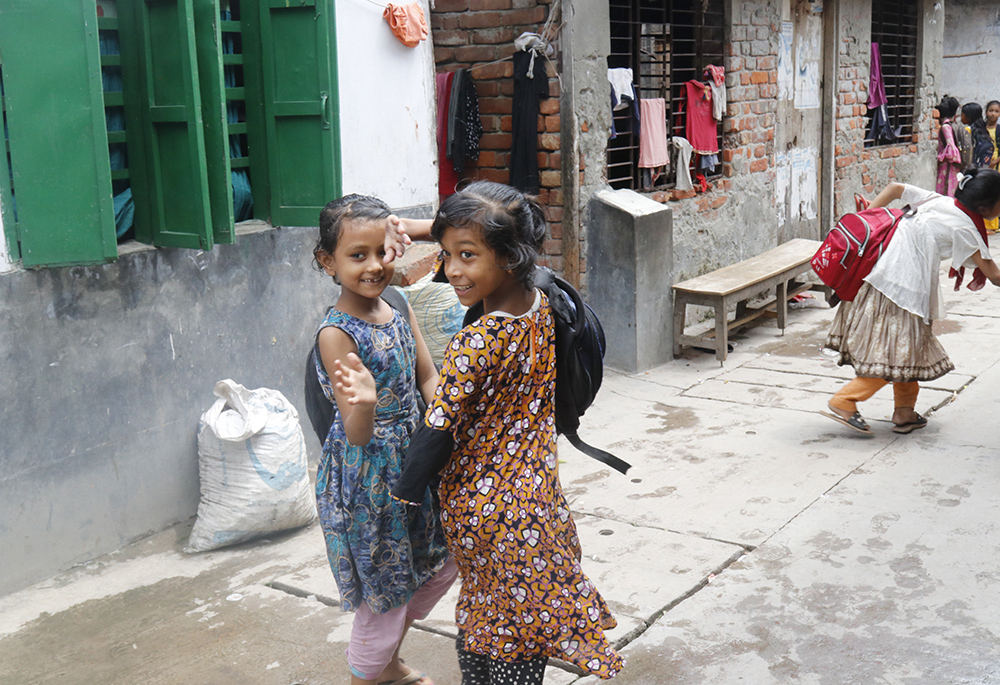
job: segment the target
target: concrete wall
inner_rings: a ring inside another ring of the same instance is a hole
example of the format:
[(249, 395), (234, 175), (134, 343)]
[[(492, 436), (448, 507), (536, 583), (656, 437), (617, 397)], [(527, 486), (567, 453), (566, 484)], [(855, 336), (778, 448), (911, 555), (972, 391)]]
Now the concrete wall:
[(993, 0), (948, 0), (944, 5), (943, 65), (947, 76), (940, 85), (941, 94), (950, 94), (962, 102), (977, 101), (985, 108), (987, 101), (1000, 99), (1000, 84), (996, 75), (1000, 72), (1000, 5)]
[(18, 588), (69, 564), (85, 560), (195, 514), (199, 496), (196, 442), (197, 418), (213, 403), (212, 386), (218, 379), (231, 378), (250, 388), (269, 387), (283, 392), (301, 412), (312, 457), (318, 453), (318, 442), (309, 430), (302, 400), (304, 356), (323, 310), (336, 296), (331, 280), (310, 269), (313, 229), (280, 229), (239, 236), (235, 245), (219, 246), (208, 253), (181, 249), (142, 249), (105, 266), (55, 268), (17, 272), (0, 277), (0, 357), (4, 376), (0, 388), (0, 522), (0, 546), (4, 551), (0, 593)]

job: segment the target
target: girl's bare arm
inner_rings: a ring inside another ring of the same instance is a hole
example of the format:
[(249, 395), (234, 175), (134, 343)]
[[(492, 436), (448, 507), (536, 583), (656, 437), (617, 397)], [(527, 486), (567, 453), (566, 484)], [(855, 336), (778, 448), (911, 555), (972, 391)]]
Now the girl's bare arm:
[(319, 332), (318, 341), (322, 364), (333, 382), (335, 399), (348, 441), (351, 445), (360, 446), (366, 445), (372, 438), (374, 427), (374, 413), (376, 398), (376, 391), (374, 380), (357, 355), (357, 348), (355, 342), (346, 332), (334, 327), (326, 327)]
[(1000, 286), (1000, 268), (994, 260), (983, 258), (978, 251), (972, 255), (977, 267), (990, 281), (993, 285)]
[(900, 199), (904, 190), (904, 184), (896, 182), (890, 182), (871, 202), (869, 206), (872, 208), (885, 207), (889, 205), (892, 201)]
[(438, 374), (428, 349), (417, 324), (413, 310), (408, 307), (410, 325), (415, 339), (417, 356), (416, 365), (416, 376), (418, 389), (425, 402), (429, 404), (434, 395), (438, 382)]

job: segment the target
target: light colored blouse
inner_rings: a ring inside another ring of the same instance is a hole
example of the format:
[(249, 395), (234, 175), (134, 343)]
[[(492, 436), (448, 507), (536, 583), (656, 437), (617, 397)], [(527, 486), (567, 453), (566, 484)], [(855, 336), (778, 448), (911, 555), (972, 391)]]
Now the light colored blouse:
[(991, 259), (989, 250), (971, 218), (955, 205), (955, 199), (907, 184), (901, 196), (901, 203), (918, 206), (915, 215), (902, 219), (885, 252), (865, 280), (899, 307), (919, 316), (926, 322), (944, 318), (945, 308), (940, 292), (939, 273), (942, 260), (951, 258), (951, 266), (956, 269), (963, 267), (975, 269), (973, 255), (977, 252), (985, 259)]

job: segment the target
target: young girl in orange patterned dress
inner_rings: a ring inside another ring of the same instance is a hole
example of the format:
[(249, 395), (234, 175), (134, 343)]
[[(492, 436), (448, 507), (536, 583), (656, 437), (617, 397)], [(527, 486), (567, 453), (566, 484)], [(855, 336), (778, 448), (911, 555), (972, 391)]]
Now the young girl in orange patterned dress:
[(443, 248), (443, 271), (466, 307), (482, 300), (486, 314), (457, 333), (447, 349), (437, 390), (407, 452), (404, 473), (392, 493), (405, 501), (417, 501), (426, 480), (440, 469), (441, 522), (463, 582), (455, 616), (459, 627), (458, 654), (464, 685), (541, 684), (548, 657), (557, 657), (603, 678), (613, 677), (624, 665), (604, 634), (616, 624), (600, 594), (583, 572), (577, 532), (558, 479), (554, 413), (555, 367), (554, 320), (547, 298), (533, 286), (534, 263), (547, 231), (543, 210), (533, 199), (508, 186), (478, 181), (443, 202), (430, 232)]

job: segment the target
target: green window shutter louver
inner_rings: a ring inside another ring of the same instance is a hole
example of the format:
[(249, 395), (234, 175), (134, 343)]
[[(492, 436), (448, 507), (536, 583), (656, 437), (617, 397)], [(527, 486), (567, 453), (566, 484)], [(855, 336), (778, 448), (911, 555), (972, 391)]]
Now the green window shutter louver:
[(137, 240), (159, 246), (211, 249), (214, 242), (206, 146), (196, 45), (193, 0), (144, 0), (118, 3), (127, 129), (137, 133), (129, 136), (129, 155), (133, 195), (135, 199), (135, 234)]
[(99, 263), (115, 260), (117, 253), (110, 167), (102, 87), (96, 4), (71, 0), (5, 0), (0, 5), (0, 43), (12, 169), (22, 262), (25, 267)]
[(321, 208), (340, 193), (339, 118), (336, 94), (333, 9), (330, 0), (259, 0), (260, 61), (263, 92), (265, 137), (270, 196), (269, 200), (271, 222), (275, 225), (316, 226)]

